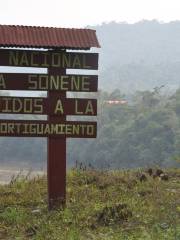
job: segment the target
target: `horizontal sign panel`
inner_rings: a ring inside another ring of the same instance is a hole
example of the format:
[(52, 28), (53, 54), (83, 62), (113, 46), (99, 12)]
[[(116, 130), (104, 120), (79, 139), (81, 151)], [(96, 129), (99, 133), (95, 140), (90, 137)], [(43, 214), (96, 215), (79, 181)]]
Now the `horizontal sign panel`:
[(97, 70), (98, 68), (98, 54), (96, 53), (89, 53), (75, 52), (55, 51), (57, 52), (51, 51), (43, 51), (21, 50), (6, 50), (2, 49), (4, 50), (0, 50), (0, 65), (3, 66), (9, 66), (28, 67), (32, 67), (49, 68), (54, 67), (52, 68), (82, 69)]
[(83, 138), (95, 138), (97, 133), (97, 126), (96, 122), (83, 122), (71, 121), (57, 122), (41, 121), (19, 120), (0, 120), (0, 136), (29, 137), (46, 137), (50, 136), (57, 137), (62, 137)]
[(64, 98), (60, 98), (56, 97), (52, 98), (28, 97), (5, 97), (1, 96), (0, 99), (0, 113), (7, 114), (29, 114), (50, 115), (62, 116), (65, 115), (82, 115), (93, 116), (97, 115), (97, 100), (95, 99), (82, 99)]
[(73, 91), (78, 92), (76, 91), (87, 92), (96, 92), (97, 90), (98, 80), (98, 76), (96, 75), (59, 75), (37, 74), (27, 74), (5, 73), (0, 73), (0, 90), (25, 90), (36, 91), (34, 90), (41, 91), (51, 91), (49, 90), (58, 91)]

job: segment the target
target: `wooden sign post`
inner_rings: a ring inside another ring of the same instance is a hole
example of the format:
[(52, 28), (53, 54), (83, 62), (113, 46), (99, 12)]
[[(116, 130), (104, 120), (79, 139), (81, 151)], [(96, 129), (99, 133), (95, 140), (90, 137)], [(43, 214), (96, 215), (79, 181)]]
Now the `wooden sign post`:
[(42, 51), (20, 50), (6, 50), (0, 50), (0, 66), (32, 67), (43, 67), (48, 69), (48, 74), (30, 74), (8, 73), (0, 73), (0, 90), (17, 90), (44, 91), (48, 92), (48, 98), (36, 97), (18, 97), (0, 96), (0, 113), (7, 114), (44, 114), (48, 116), (48, 121), (28, 120), (0, 120), (0, 136), (48, 137), (48, 198), (49, 210), (65, 204), (66, 194), (66, 137), (89, 138), (96, 138), (97, 126), (96, 122), (74, 121), (66, 121), (66, 115), (97, 116), (97, 103), (96, 99), (80, 99), (66, 98), (66, 91), (83, 92), (96, 92), (98, 83), (98, 75), (70, 75), (66, 74), (66, 69), (70, 68), (75, 69), (79, 69), (94, 70), (98, 69), (98, 54), (94, 53), (80, 53), (61, 51)]
[[(58, 138), (48, 137), (48, 164), (47, 168), (48, 184), (48, 202), (49, 208), (50, 210), (57, 207), (61, 205), (63, 206), (65, 204), (66, 194), (66, 137), (62, 137)], [(59, 97), (62, 99), (66, 99), (66, 92), (61, 92), (60, 94), (56, 93), (58, 92), (48, 91), (48, 96), (49, 100), (54, 98)], [(66, 70), (64, 69), (58, 69), (49, 68), (48, 71), (49, 74), (54, 73), (54, 71), (59, 74), (66, 74)], [(49, 115), (48, 118), (49, 121), (58, 121), (60, 117)], [(61, 117), (61, 121), (66, 121), (66, 116)]]

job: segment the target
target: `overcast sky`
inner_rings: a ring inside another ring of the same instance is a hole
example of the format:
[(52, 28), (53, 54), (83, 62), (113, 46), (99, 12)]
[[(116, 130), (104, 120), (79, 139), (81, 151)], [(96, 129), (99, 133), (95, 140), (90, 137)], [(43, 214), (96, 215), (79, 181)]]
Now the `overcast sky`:
[(88, 25), (93, 25), (100, 24), (103, 22), (115, 21), (120, 22), (124, 21), (132, 23), (145, 19), (151, 20), (155, 19), (166, 22), (177, 20), (180, 20), (180, 0), (49, 0), (32, 0), (28, 1), (24, 0), (0, 0), (0, 24), (13, 24), (32, 25), (47, 26), (70, 27), (84, 27)]

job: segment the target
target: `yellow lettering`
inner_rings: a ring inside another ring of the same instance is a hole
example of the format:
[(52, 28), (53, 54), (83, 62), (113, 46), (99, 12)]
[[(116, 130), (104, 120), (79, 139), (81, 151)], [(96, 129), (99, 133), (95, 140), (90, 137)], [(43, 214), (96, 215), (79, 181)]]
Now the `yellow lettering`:
[(36, 77), (37, 79), (37, 75), (28, 75), (28, 84), (33, 84), (27, 87), (29, 88), (27, 89), (34, 90), (38, 89), (37, 82)]
[(14, 133), (14, 124), (10, 123), (8, 125), (8, 133)]
[(60, 67), (61, 65), (61, 61), (60, 54), (58, 53), (52, 53), (51, 58), (52, 56), (52, 67)]
[(57, 101), (54, 113), (57, 114), (58, 113), (63, 114), (64, 112), (62, 102), (59, 98), (58, 101)]
[(80, 125), (82, 133), (83, 136), (85, 133), (85, 129), (86, 125)]
[(80, 55), (75, 55), (74, 60), (73, 58), (72, 68), (81, 68), (81, 62), (79, 56)]
[(68, 90), (68, 76), (61, 76), (61, 90)]
[[(54, 89), (58, 90), (59, 85), (57, 80), (57, 76), (55, 76), (51, 75), (49, 81), (50, 79), (50, 89), (53, 89), (54, 91)], [(58, 77), (59, 77), (59, 76), (58, 75)]]
[(71, 55), (67, 53), (63, 53), (62, 56), (62, 67), (66, 68), (70, 68), (71, 66)]
[(72, 132), (73, 130), (73, 134), (75, 134), (79, 135), (79, 131), (80, 131), (79, 125), (72, 125), (73, 129)]
[(89, 87), (90, 84), (89, 77), (85, 76), (82, 76), (82, 91), (90, 91), (90, 85)]
[(42, 135), (43, 133), (43, 125), (42, 124), (38, 124), (37, 127), (36, 131), (37, 129), (37, 134), (38, 134)]
[(42, 112), (43, 114), (43, 99), (42, 98), (38, 98), (34, 100), (34, 103), (35, 111), (33, 112), (41, 114)]
[(93, 107), (92, 102), (91, 100), (88, 100), (85, 112), (85, 114), (89, 114), (89, 113), (93, 115), (94, 115), (94, 111)]
[(38, 89), (43, 90), (48, 90), (48, 75), (39, 75), (39, 80), (38, 78), (39, 82), (39, 86)]
[(73, 76), (72, 75), (71, 82), (71, 88), (77, 90), (77, 91), (80, 90), (80, 84), (79, 77)]
[(75, 114), (80, 115), (84, 114), (82, 113), (84, 112), (79, 111), (78, 108), (78, 99), (75, 99)]
[(44, 130), (44, 134), (50, 134), (51, 132), (50, 125), (48, 124), (47, 123)]
[(21, 128), (21, 123), (16, 123), (15, 126), (16, 127), (15, 131), (18, 135), (21, 131), (20, 132)]
[(70, 134), (68, 135), (72, 134), (72, 125), (68, 124), (66, 124), (66, 134)]
[(28, 134), (29, 132), (28, 133), (29, 124), (24, 124), (24, 129), (22, 133), (24, 134)]
[(4, 134), (7, 134), (7, 123), (1, 123), (0, 128), (0, 132)]
[(94, 126), (93, 125), (89, 125), (88, 127), (87, 125), (87, 135), (91, 135), (90, 136), (94, 134)]
[(26, 98), (24, 100), (23, 112), (26, 113), (32, 113), (33, 109), (32, 108), (32, 100), (34, 99)]
[(40, 65), (37, 63), (36, 64), (34, 60), (36, 59), (34, 59), (36, 55), (37, 56), (38, 56), (38, 52), (32, 52), (31, 55), (31, 65), (32, 67), (36, 67)]
[(4, 78), (3, 74), (0, 74), (0, 89), (6, 89), (5, 79)]
[(2, 110), (3, 113), (8, 113), (9, 111), (9, 113), (13, 110), (9, 109), (10, 105), (9, 103), (10, 103), (11, 98), (5, 97), (1, 100), (4, 101), (5, 101), (5, 108), (3, 109)]
[(18, 66), (19, 62), (19, 52), (17, 51), (10, 51), (9, 54), (9, 65), (13, 65), (11, 66), (15, 65), (13, 66)]
[(47, 52), (42, 52), (42, 55), (45, 57), (43, 59), (44, 61), (41, 66), (44, 67), (49, 67), (48, 60), (49, 53)]
[(27, 52), (23, 51), (19, 65), (22, 66), (29, 66), (27, 54)]
[(22, 102), (19, 98), (15, 98), (13, 99), (12, 100), (12, 105), (13, 113), (18, 113), (22, 110), (23, 106)]
[(88, 55), (83, 54), (83, 69), (90, 69), (91, 67), (92, 66), (88, 66), (86, 62), (86, 56)]
[(36, 134), (36, 124), (30, 124), (29, 127), (29, 133), (32, 134)]
[(58, 129), (58, 125), (56, 124), (52, 124), (50, 125), (51, 129), (51, 133), (54, 134), (52, 133), (57, 134)]
[(65, 124), (58, 124), (57, 127), (57, 134), (65, 134), (64, 130), (65, 126)]

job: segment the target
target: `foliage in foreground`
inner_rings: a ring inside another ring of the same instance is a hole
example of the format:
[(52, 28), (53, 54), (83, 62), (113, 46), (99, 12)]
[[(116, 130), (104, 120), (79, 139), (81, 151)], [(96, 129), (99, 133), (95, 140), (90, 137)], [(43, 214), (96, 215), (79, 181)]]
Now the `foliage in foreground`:
[(154, 178), (148, 175), (146, 181), (140, 181), (138, 175), (140, 171), (128, 171), (98, 172), (94, 170), (88, 171), (73, 170), (68, 173), (67, 188), (67, 205), (65, 209), (60, 209), (48, 212), (47, 207), (47, 182), (45, 177), (38, 178), (31, 180), (24, 179), (13, 181), (8, 185), (0, 186), (0, 239), (4, 240), (8, 239), (13, 240), (18, 239), (61, 240), (120, 240), (139, 240), (143, 239), (150, 240), (175, 240), (180, 239), (180, 170), (172, 170), (168, 172), (169, 177), (169, 181), (163, 181), (158, 178)]

